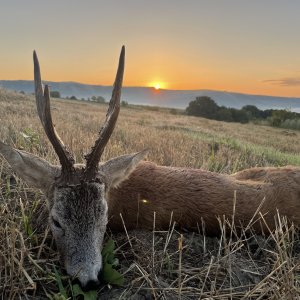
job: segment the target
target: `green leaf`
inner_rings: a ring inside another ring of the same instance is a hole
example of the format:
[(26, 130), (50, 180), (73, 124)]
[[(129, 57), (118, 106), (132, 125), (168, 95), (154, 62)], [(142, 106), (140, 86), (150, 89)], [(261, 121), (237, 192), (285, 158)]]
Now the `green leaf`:
[(115, 260), (114, 253), (109, 253), (105, 256), (104, 257), (104, 262), (109, 264), (113, 264)]
[(108, 283), (115, 285), (122, 286), (124, 285), (124, 277), (116, 270), (115, 270), (111, 264), (105, 263), (103, 269), (102, 277), (105, 282)]
[(119, 264), (119, 260), (114, 256), (115, 243), (114, 240), (110, 239), (106, 244), (103, 249), (102, 252), (103, 261), (102, 280), (107, 283), (115, 285), (122, 286), (124, 283), (124, 278), (118, 271), (113, 268)]
[(110, 254), (113, 254), (115, 246), (115, 244), (114, 240), (110, 239), (108, 241), (103, 248), (102, 253), (102, 255), (103, 257)]
[(81, 288), (78, 284), (74, 284), (72, 288), (73, 296), (76, 297), (80, 295), (82, 295), (84, 298), (84, 300), (96, 300), (97, 298), (97, 290), (92, 290), (87, 292), (83, 292)]
[(68, 298), (66, 289), (64, 287), (62, 283), (61, 277), (56, 268), (54, 266), (54, 269), (56, 281), (58, 285), (59, 290), (61, 295), (65, 297), (66, 299)]
[(74, 297), (76, 297), (80, 295), (83, 295), (84, 294), (81, 288), (78, 284), (76, 284), (72, 286), (72, 293)]
[(59, 293), (54, 295), (53, 296), (52, 298), (50, 295), (50, 298), (48, 294), (48, 297), (52, 300), (67, 300), (70, 298), (67, 298)]
[(115, 267), (119, 265), (119, 259), (118, 258), (114, 258), (114, 259), (111, 264), (113, 264), (111, 265)]

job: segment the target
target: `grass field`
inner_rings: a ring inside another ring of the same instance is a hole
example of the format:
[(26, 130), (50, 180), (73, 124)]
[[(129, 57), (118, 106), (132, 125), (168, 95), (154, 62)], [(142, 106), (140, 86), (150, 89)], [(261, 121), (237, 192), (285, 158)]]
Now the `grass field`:
[[(233, 232), (215, 238), (203, 236), (196, 232), (177, 232), (171, 222), (169, 231), (163, 232), (134, 231), (127, 233), (107, 233), (116, 243), (115, 255), (119, 260), (119, 270), (125, 277), (124, 287), (102, 286), (97, 293), (100, 299), (300, 299), (299, 272), (300, 241), (297, 230), (287, 224), (285, 218), (278, 218), (278, 230), (268, 236), (246, 235)], [(250, 124), (227, 123), (182, 115), (171, 109), (156, 109), (128, 106), (122, 108), (116, 128), (103, 156), (104, 160), (116, 156), (149, 148), (147, 159), (161, 165), (200, 168), (228, 174), (253, 166), (269, 166), (300, 165), (300, 132)], [(35, 220), (44, 212), (45, 202), (40, 192), (31, 188), (15, 177), (4, 159), (0, 158), (0, 292), (3, 299), (66, 299), (73, 296), (71, 280), (62, 271), (48, 226), (37, 226)], [(41, 156), (53, 163), (57, 162), (56, 156), (45, 135), (37, 115), (34, 98), (0, 89), (0, 139), (9, 144)], [(75, 154), (77, 162), (81, 162), (84, 154), (93, 143), (105, 116), (107, 105), (66, 100), (52, 100), (52, 113), (57, 130), (65, 143)], [(230, 232), (230, 225), (220, 221), (221, 228)], [(95, 299), (95, 294), (87, 294), (85, 299)]]

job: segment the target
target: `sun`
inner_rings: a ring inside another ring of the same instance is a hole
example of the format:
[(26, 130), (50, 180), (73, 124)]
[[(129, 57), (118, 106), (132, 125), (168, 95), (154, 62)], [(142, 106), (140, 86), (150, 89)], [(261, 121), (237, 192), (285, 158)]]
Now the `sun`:
[(157, 90), (159, 90), (161, 87), (160, 83), (155, 83), (154, 88)]
[(153, 88), (154, 90), (158, 91), (162, 89), (165, 89), (166, 87), (166, 86), (165, 82), (158, 80), (154, 81), (150, 82), (149, 81), (148, 86)]

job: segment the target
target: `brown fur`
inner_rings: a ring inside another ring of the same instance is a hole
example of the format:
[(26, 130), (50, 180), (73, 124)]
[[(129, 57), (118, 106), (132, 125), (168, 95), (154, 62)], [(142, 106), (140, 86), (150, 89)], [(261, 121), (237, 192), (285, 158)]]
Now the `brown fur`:
[[(215, 234), (219, 232), (218, 216), (226, 216), (230, 218), (233, 213), (234, 194), (236, 190), (235, 222), (237, 226), (241, 223), (247, 225), (264, 198), (265, 200), (260, 211), (265, 217), (266, 222), (272, 230), (275, 226), (274, 217), (277, 213), (277, 208), (281, 215), (285, 215), (298, 226), (300, 222), (300, 194), (300, 168), (294, 167), (268, 168), (257, 168), (247, 169), (232, 175), (219, 174), (199, 169), (178, 168), (158, 166), (150, 162), (141, 162), (133, 172), (128, 180), (124, 181), (119, 188), (111, 190), (109, 196), (109, 226), (114, 230), (119, 230), (123, 228), (119, 214), (121, 213), (126, 225), (127, 229), (140, 228), (153, 228), (154, 210), (156, 214), (156, 228), (165, 229), (169, 227), (171, 212), (173, 212), (173, 218), (180, 227), (190, 230), (197, 230), (201, 226), (201, 217), (205, 222), (206, 233)], [(263, 222), (256, 222), (254, 227), (258, 233), (266, 228)]]

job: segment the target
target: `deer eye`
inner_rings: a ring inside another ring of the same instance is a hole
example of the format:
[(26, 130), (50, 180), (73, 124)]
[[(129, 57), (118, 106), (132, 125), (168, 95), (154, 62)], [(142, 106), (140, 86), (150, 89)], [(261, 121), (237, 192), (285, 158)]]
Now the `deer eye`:
[(52, 217), (52, 221), (55, 227), (56, 227), (60, 229), (62, 229), (62, 227), (58, 221)]

